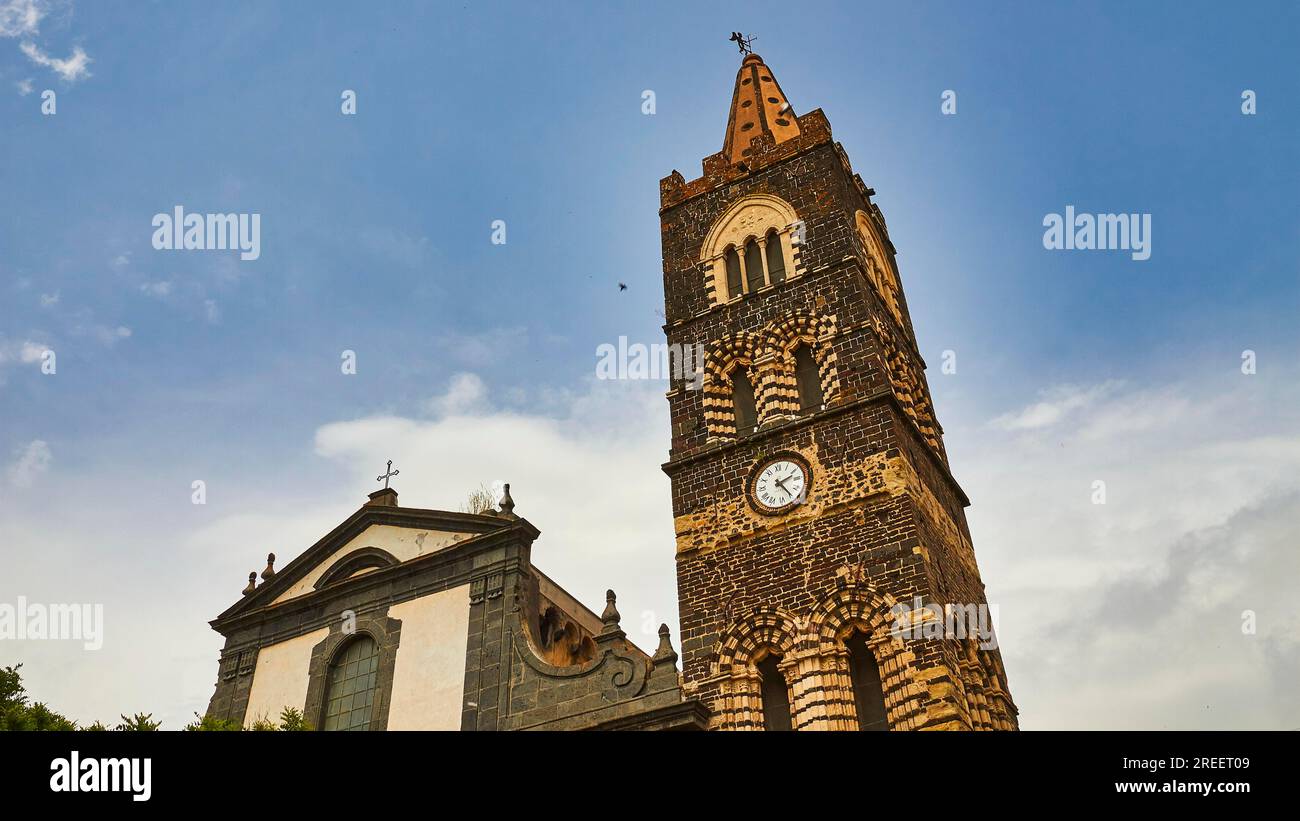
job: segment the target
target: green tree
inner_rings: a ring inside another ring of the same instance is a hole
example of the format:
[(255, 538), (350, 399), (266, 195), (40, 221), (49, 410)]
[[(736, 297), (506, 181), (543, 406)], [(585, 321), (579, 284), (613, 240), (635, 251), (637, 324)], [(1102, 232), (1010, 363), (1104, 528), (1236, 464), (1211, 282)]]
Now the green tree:
[(161, 725), (161, 722), (156, 722), (152, 720), (152, 714), (138, 713), (131, 717), (125, 715), (121, 715), (122, 721), (113, 728), (117, 731), (157, 731)]
[[(162, 722), (153, 720), (151, 713), (138, 713), (132, 716), (120, 715), (121, 721), (110, 728), (99, 720), (85, 727), (79, 727), (76, 722), (52, 711), (43, 703), (30, 703), (19, 670), (22, 664), (0, 668), (0, 731), (82, 730), (95, 732), (114, 731), (159, 731)], [(256, 719), (248, 729), (255, 731), (309, 731), (313, 729), (298, 709), (285, 706), (280, 715), (278, 724), (264, 715)], [(195, 720), (183, 728), (187, 731), (240, 731), (244, 729), (238, 721), (195, 714)]]
[(280, 725), (279, 729), (283, 731), (309, 731), (313, 729), (305, 719), (301, 712), (294, 708), (289, 707), (285, 707), (280, 716)]
[(239, 731), (243, 729), (238, 722), (230, 719), (221, 719), (206, 715), (202, 716), (195, 712), (196, 721), (185, 726), (184, 731)]
[(30, 704), (19, 670), (22, 664), (0, 668), (0, 731), (64, 731), (77, 729), (76, 723), (50, 709), (44, 704), (39, 702)]
[(245, 730), (259, 732), (288, 731), (310, 731), (312, 728), (299, 710), (285, 706), (280, 715), (278, 724), (264, 714), (257, 717), (246, 729), (236, 721), (195, 714), (196, 720), (185, 727), (186, 731), (241, 731)]

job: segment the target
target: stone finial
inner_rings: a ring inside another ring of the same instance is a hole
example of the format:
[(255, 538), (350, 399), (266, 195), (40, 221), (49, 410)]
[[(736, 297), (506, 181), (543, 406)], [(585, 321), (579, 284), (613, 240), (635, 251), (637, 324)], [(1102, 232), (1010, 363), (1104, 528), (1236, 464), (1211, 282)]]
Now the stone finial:
[(277, 574), (274, 566), (275, 558), (276, 558), (274, 553), (269, 553), (267, 559), (267, 565), (261, 575), (262, 581), (268, 581)]
[(606, 605), (602, 613), (601, 618), (607, 629), (618, 629), (622, 617), (616, 607), (616, 596), (613, 590), (607, 590), (606, 599)]
[(515, 517), (513, 511), (515, 507), (515, 503), (510, 493), (510, 483), (505, 483), (503, 487), (503, 494), (499, 504), (499, 510), (501, 515), (508, 517)]
[(243, 589), (242, 594), (246, 596), (251, 594), (256, 590), (257, 584), (256, 580), (257, 576), (256, 571), (254, 571), (249, 574), (247, 586)]
[(672, 646), (670, 639), (670, 630), (666, 624), (661, 624), (658, 630), (659, 640), (659, 644), (652, 658), (652, 662), (656, 667), (662, 664), (667, 664), (674, 665), (678, 659), (678, 655)]

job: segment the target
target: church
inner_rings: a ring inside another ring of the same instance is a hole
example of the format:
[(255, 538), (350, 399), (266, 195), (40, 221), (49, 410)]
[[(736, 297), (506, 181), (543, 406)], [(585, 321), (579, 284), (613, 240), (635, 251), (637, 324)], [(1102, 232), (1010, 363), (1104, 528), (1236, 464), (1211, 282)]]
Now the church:
[(704, 159), (702, 176), (689, 181), (675, 170), (660, 182), (666, 342), (703, 350), (702, 371), (670, 380), (671, 446), (663, 469), (671, 483), (681, 632), (660, 626), (658, 647), (639, 648), (626, 636), (612, 590), (597, 613), (567, 593), (532, 562), (531, 547), (540, 530), (518, 513), (508, 484), (497, 508), (479, 515), (402, 506), (387, 483), (353, 514), (283, 567), (251, 574), (241, 599), (210, 623), (225, 639), (208, 716), (248, 724), (292, 706), (315, 728), (326, 730), (1015, 730), (1018, 722), (999, 651), (969, 636), (899, 631), (933, 616), (934, 606), (987, 606), (964, 511), (969, 501), (951, 472), (883, 214), (818, 108), (797, 116), (770, 68), (744, 41), (721, 152)]

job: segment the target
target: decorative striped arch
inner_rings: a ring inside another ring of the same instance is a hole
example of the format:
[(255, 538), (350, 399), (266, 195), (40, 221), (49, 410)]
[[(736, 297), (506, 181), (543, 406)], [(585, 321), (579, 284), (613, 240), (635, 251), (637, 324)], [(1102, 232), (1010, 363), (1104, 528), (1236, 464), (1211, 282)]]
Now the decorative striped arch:
[(894, 635), (892, 609), (898, 604), (892, 596), (879, 594), (871, 585), (842, 577), (837, 588), (825, 597), (814, 609), (808, 619), (808, 641), (816, 647), (815, 653), (825, 661), (819, 681), (818, 701), (824, 705), (823, 728), (851, 730), (858, 726), (845, 640), (857, 629), (866, 634), (868, 646), (875, 658), (880, 671), (887, 716), (891, 730), (913, 729), (925, 716), (924, 691), (916, 677), (916, 659), (902, 638)]
[(762, 378), (759, 362), (763, 352), (761, 336), (748, 332), (741, 332), (712, 344), (706, 356), (704, 366), (703, 405), (705, 423), (710, 437), (735, 438), (737, 433), (732, 394), (732, 373), (738, 367), (745, 368), (755, 388), (759, 423), (763, 418)]
[(729, 625), (719, 641), (716, 664), (718, 672), (725, 673), (750, 667), (761, 659), (764, 650), (787, 656), (794, 651), (800, 635), (799, 623), (793, 615), (777, 607), (760, 606)]
[(864, 211), (860, 210), (855, 213), (855, 226), (866, 257), (866, 264), (868, 276), (879, 297), (900, 325), (902, 325), (902, 316), (898, 298), (901, 288), (893, 265), (871, 219)]
[(800, 407), (794, 363), (794, 350), (800, 343), (809, 345), (816, 362), (824, 400), (828, 405), (839, 399), (841, 387), (832, 343), (837, 333), (837, 321), (834, 315), (819, 316), (809, 311), (795, 311), (770, 323), (758, 332), (741, 332), (713, 343), (706, 355), (703, 404), (706, 427), (710, 438), (735, 438), (737, 434), (732, 396), (731, 374), (736, 367), (745, 367), (755, 387), (757, 422), (761, 426), (772, 419), (798, 415)]
[(894, 335), (886, 323), (877, 318), (874, 323), (874, 331), (880, 346), (884, 366), (894, 394), (907, 415), (916, 426), (924, 438), (937, 453), (942, 454), (939, 445), (939, 436), (929, 395), (923, 383), (911, 364), (910, 356), (898, 345)]
[(794, 351), (801, 344), (807, 344), (817, 365), (820, 384), (825, 403), (829, 405), (839, 398), (840, 384), (836, 363), (836, 355), (830, 344), (836, 335), (836, 317), (832, 315), (817, 316), (810, 312), (799, 310), (771, 322), (763, 331), (764, 348), (772, 354), (776, 365), (768, 374), (769, 381), (763, 389), (769, 413), (793, 416), (801, 411), (795, 372)]
[(718, 643), (712, 672), (721, 679), (720, 696), (713, 706), (711, 727), (733, 730), (756, 730), (763, 729), (762, 684), (756, 663), (769, 653), (776, 653), (784, 658), (779, 667), (792, 689), (792, 715), (798, 728), (796, 702), (797, 690), (793, 687), (792, 670), (796, 663), (796, 646), (800, 632), (797, 620), (789, 613), (774, 607), (759, 607), (728, 625)]

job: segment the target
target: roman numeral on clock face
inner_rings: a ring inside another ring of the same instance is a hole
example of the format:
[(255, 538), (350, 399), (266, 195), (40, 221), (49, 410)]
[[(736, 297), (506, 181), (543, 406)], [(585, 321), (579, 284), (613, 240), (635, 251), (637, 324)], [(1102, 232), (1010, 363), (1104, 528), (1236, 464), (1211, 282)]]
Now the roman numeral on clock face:
[(753, 500), (763, 509), (774, 512), (795, 506), (804, 500), (808, 478), (805, 466), (791, 459), (777, 458), (762, 466), (754, 480), (752, 494)]

